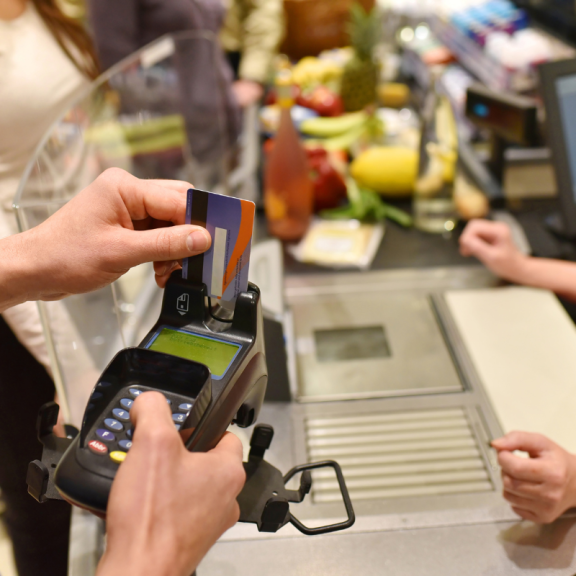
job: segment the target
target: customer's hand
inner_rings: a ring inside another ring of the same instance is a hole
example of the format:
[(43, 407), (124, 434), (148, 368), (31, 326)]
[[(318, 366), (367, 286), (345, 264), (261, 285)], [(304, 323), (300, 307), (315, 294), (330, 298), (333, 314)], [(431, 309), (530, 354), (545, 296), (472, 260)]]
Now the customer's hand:
[(130, 411), (135, 427), (133, 444), (113, 483), (107, 510), (107, 547), (96, 576), (124, 576), (131, 573), (140, 576), (190, 576), (202, 558), (221, 535), (239, 519), (239, 508), (236, 499), (245, 481), (241, 443), (234, 435), (227, 433), (215, 449), (207, 453), (191, 453), (186, 450), (173, 422), (164, 396), (153, 391), (139, 395)]
[(523, 268), (528, 258), (519, 251), (513, 241), (509, 227), (505, 223), (483, 220), (472, 220), (466, 227), (460, 238), (460, 251), (463, 256), (475, 256), (494, 273), (507, 280), (518, 281), (522, 274)]
[(52, 300), (97, 289), (110, 283), (138, 264), (154, 261), (158, 284), (162, 287), (181, 258), (198, 254), (210, 248), (210, 235), (205, 229), (195, 226), (170, 226), (185, 224), (186, 190), (192, 186), (186, 182), (140, 180), (119, 169), (110, 169), (40, 225), (26, 232), (2, 240), (0, 244), (0, 273), (3, 285), (0, 289), (0, 310), (23, 300)]
[(257, 82), (248, 80), (241, 80), (234, 82), (233, 86), (233, 91), (240, 106), (244, 108), (256, 103), (262, 98), (264, 91), (262, 85)]
[[(495, 441), (491, 444), (498, 452), (498, 461), (502, 469), (504, 492), (504, 498), (512, 505), (512, 509), (522, 518), (540, 523), (551, 523), (569, 508), (576, 506), (576, 457), (542, 435), (523, 432), (512, 432)], [(517, 450), (527, 452), (531, 458), (523, 458), (512, 453)]]

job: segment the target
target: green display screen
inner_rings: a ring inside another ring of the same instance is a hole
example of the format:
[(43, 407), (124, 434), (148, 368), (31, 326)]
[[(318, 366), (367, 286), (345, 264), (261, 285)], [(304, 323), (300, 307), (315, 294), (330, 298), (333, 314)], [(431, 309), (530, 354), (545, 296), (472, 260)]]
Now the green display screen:
[(148, 347), (149, 349), (177, 356), (204, 364), (210, 369), (212, 376), (217, 378), (223, 376), (234, 358), (240, 347), (239, 345), (228, 343), (173, 329), (163, 328), (156, 338)]

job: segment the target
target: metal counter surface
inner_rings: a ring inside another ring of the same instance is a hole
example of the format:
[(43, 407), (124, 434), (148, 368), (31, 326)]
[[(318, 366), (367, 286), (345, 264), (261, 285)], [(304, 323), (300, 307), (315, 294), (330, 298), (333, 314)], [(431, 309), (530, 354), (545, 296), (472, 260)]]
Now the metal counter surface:
[(258, 540), (220, 543), (213, 548), (198, 569), (198, 576), (329, 576), (349, 576), (360, 573), (365, 576), (398, 575), (457, 576), (510, 576), (518, 574), (530, 574), (534, 576), (572, 576), (576, 568), (574, 553), (576, 542), (576, 529), (573, 519), (562, 519), (549, 528), (514, 522), (391, 532), (334, 535), (309, 538), (285, 538), (263, 543)]
[[(576, 515), (567, 515), (550, 526), (540, 526), (520, 520), (501, 496), (501, 483), (494, 452), (487, 447), (489, 439), (502, 435), (502, 430), (459, 334), (440, 298), (432, 297), (455, 362), (461, 372), (464, 388), (440, 394), (401, 395), (385, 398), (371, 398), (264, 405), (258, 421), (274, 425), (276, 435), (266, 458), (285, 473), (295, 464), (304, 463), (310, 455), (310, 422), (321, 420), (336, 422), (352, 417), (360, 423), (377, 415), (395, 415), (421, 411), (461, 411), (468, 421), (476, 446), (489, 477), (488, 486), (465, 493), (449, 492), (415, 496), (405, 494), (382, 497), (363, 493), (362, 481), (375, 471), (367, 471), (351, 494), (357, 517), (356, 524), (346, 532), (307, 538), (288, 525), (276, 534), (260, 534), (253, 525), (237, 525), (223, 536), (198, 568), (198, 576), (324, 576), (364, 575), (493, 576), (520, 574), (574, 576), (576, 569)], [(498, 285), (498, 280), (478, 266), (460, 267), (453, 261), (451, 267), (392, 270), (363, 274), (361, 288), (352, 274), (289, 276), (286, 281), (288, 302), (293, 307), (312, 302), (314, 298), (338, 295), (371, 298), (370, 294), (392, 295), (402, 293), (437, 295), (445, 291)], [(292, 511), (307, 525), (325, 524), (342, 519), (342, 506), (332, 501), (313, 502), (312, 495)], [(365, 456), (377, 445), (369, 443), (360, 447)], [(381, 492), (386, 493), (387, 472), (385, 464)], [(355, 429), (350, 434), (360, 436), (366, 433)], [(334, 435), (333, 428), (319, 431)], [(349, 445), (349, 439), (344, 432), (344, 444)]]
[[(566, 516), (549, 526), (541, 526), (519, 520), (499, 495), (494, 494), (493, 502), (474, 508), (382, 514), (371, 514), (363, 505), (357, 506), (357, 523), (347, 531), (330, 535), (305, 537), (288, 525), (276, 534), (260, 534), (254, 525), (239, 524), (226, 533), (208, 554), (197, 570), (198, 576), (347, 576), (355, 574), (370, 575), (485, 576), (509, 576), (519, 574), (538, 576), (573, 576), (576, 571), (576, 515)], [(267, 459), (284, 472), (299, 460), (294, 441), (294, 422), (298, 423), (300, 406), (292, 404), (265, 404), (259, 421), (273, 423), (276, 433), (271, 449), (267, 453)]]

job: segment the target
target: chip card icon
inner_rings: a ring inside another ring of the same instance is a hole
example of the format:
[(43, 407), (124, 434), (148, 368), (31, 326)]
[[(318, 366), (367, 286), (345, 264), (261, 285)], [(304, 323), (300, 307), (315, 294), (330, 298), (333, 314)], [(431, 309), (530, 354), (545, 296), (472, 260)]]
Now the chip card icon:
[(183, 315), (188, 312), (189, 308), (189, 294), (185, 293), (178, 297), (177, 302), (177, 309), (180, 314)]

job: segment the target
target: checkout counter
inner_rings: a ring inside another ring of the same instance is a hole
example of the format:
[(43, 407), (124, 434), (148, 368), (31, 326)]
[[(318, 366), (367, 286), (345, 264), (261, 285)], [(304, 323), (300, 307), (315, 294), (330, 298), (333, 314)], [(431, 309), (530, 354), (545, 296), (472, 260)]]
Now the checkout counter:
[[(272, 464), (285, 471), (297, 463), (334, 458), (341, 463), (356, 513), (357, 523), (344, 533), (306, 538), (289, 526), (275, 534), (258, 533), (253, 525), (237, 525), (223, 536), (198, 568), (199, 576), (342, 575), (356, 574), (505, 575), (522, 574), (572, 576), (576, 571), (576, 526), (570, 513), (548, 527), (520, 521), (501, 496), (500, 473), (488, 441), (516, 428), (546, 433), (571, 451), (576, 451), (576, 436), (569, 427), (576, 405), (572, 389), (576, 374), (576, 328), (553, 295), (540, 291), (504, 286), (483, 267), (459, 256), (456, 237), (447, 240), (389, 224), (371, 271), (365, 273), (327, 272), (287, 259), (283, 267), (277, 245), (255, 242), (251, 278), (261, 287), (268, 320), (282, 326), (286, 343), (272, 343), (286, 353), (286, 368), (272, 365), (269, 396), (258, 421), (274, 424), (277, 436), (267, 456)], [(211, 174), (193, 172), (199, 163), (185, 141), (189, 119), (183, 118), (176, 94), (185, 94), (193, 107), (195, 93), (178, 88), (178, 54), (194, 43), (211, 43), (213, 39), (191, 35), (160, 40), (110, 71), (46, 136), (15, 199), (21, 228), (26, 229), (42, 221), (107, 166), (120, 166), (137, 175), (189, 178), (204, 177), (222, 190), (234, 185), (234, 178), (223, 169), (229, 152), (220, 133), (221, 153), (214, 158)], [(139, 341), (158, 316), (161, 294), (154, 284), (150, 265), (137, 268), (108, 288), (61, 302), (40, 303), (63, 409), (69, 421), (78, 424), (88, 394), (100, 371), (116, 351)], [(102, 522), (85, 512), (74, 510), (69, 575), (92, 575), (104, 543)], [(345, 517), (335, 477), (320, 471), (314, 477), (311, 499), (298, 506), (298, 516), (312, 527)], [(248, 170), (250, 151), (246, 149), (239, 169)], [(124, 100), (140, 111), (137, 120), (123, 105)], [(245, 445), (249, 441), (245, 431), (238, 431)], [(171, 107), (166, 108), (166, 92), (171, 94)]]

